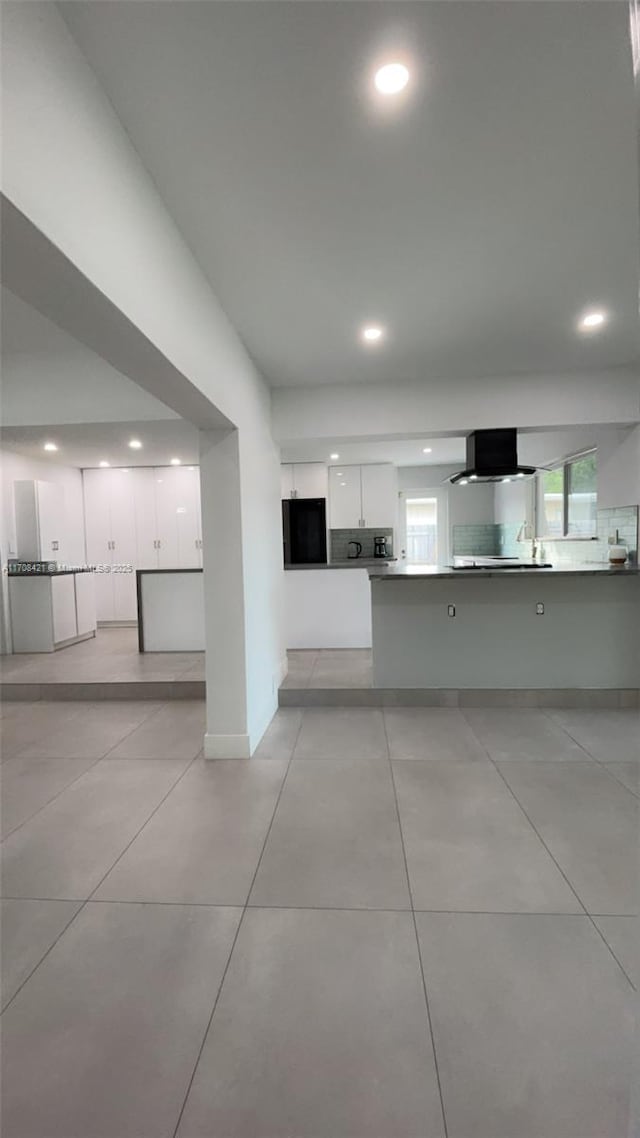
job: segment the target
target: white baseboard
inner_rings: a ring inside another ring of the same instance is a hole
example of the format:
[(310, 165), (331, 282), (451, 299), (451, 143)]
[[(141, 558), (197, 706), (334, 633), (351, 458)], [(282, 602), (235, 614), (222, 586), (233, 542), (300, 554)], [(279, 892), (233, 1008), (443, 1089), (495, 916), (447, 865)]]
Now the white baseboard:
[(224, 735), (206, 733), (204, 739), (204, 758), (210, 760), (239, 759), (250, 759), (250, 738), (248, 734)]

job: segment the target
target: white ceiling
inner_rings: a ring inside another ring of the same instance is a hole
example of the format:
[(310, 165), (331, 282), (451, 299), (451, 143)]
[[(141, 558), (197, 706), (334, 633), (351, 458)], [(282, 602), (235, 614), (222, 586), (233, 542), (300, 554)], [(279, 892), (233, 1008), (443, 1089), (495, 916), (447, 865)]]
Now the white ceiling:
[[(465, 459), (465, 437), (443, 437), (431, 439), (420, 438), (412, 439), (363, 440), (337, 443), (334, 451), (322, 440), (318, 442), (308, 441), (282, 444), (282, 462), (320, 461), (334, 465), (338, 463), (349, 464), (391, 462), (399, 466), (463, 464)], [(422, 449), (427, 446), (431, 448), (431, 453), (425, 455)], [(339, 460), (331, 459), (331, 453), (339, 453)]]
[[(168, 465), (173, 457), (180, 458), (183, 465), (198, 464), (198, 430), (182, 419), (149, 422), (65, 424), (48, 426), (32, 426), (3, 428), (1, 436), (2, 449), (55, 465), (86, 468), (97, 467), (103, 459), (113, 466), (139, 466)], [(137, 437), (143, 444), (143, 449), (135, 451), (129, 448), (128, 440)], [(43, 448), (46, 441), (56, 442), (58, 452), (46, 452)]]
[[(137, 3), (76, 0), (59, 5), (163, 197), (253, 357), (272, 385), (405, 381), (578, 371), (622, 365), (636, 358), (638, 345), (638, 179), (628, 7), (623, 3), (536, 2), (358, 2)], [(396, 112), (372, 98), (371, 74), (378, 63), (399, 54), (408, 59), (413, 81)], [(587, 338), (576, 335), (575, 320), (588, 305), (606, 306), (612, 316), (607, 330)], [(379, 348), (363, 350), (355, 334), (364, 320), (388, 325), (389, 337)]]

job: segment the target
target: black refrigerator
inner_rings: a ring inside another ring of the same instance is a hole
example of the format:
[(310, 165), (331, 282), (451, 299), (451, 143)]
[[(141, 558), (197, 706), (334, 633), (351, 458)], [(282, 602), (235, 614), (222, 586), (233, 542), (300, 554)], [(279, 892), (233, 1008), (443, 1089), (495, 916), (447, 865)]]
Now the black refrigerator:
[(319, 564), (327, 564), (326, 502), (324, 498), (319, 499), (294, 499), (282, 501), (284, 565), (289, 565), (314, 563)]

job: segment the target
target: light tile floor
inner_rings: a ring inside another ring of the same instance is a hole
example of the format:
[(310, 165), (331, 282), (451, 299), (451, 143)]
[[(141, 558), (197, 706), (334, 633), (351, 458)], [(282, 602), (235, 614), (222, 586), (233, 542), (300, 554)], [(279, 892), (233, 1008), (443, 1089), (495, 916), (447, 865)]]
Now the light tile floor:
[(15, 704), (2, 707), (4, 860), (2, 916), (3, 1138), (465, 1138), (629, 1138), (639, 1132), (630, 1108), (634, 987), (637, 982), (637, 772), (640, 768), (640, 713), (433, 709), (281, 708), (252, 761), (205, 762), (201, 757), (204, 704), (115, 703)]
[(287, 689), (372, 688), (372, 649), (328, 649), (308, 650), (288, 650), (288, 673), (281, 687)]
[(204, 679), (204, 652), (139, 653), (137, 627), (100, 628), (95, 637), (52, 653), (16, 654), (0, 657), (0, 681), (14, 683), (105, 683), (138, 681), (200, 680)]

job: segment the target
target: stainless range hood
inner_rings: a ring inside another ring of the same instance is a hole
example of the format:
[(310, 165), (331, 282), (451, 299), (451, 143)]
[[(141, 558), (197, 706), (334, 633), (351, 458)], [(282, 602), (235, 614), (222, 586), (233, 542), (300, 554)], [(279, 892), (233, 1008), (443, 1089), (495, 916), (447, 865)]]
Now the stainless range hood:
[(469, 482), (501, 482), (506, 479), (530, 477), (536, 473), (536, 467), (519, 465), (517, 454), (517, 428), (500, 428), (502, 429), (478, 430), (471, 433), (466, 439), (466, 468), (450, 477), (448, 481), (452, 484), (465, 484)]

